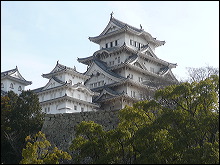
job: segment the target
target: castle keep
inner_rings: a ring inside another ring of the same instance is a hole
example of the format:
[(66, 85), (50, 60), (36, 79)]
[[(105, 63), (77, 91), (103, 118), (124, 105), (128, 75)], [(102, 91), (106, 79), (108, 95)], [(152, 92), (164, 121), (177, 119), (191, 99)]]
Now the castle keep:
[(84, 74), (90, 78), (85, 81), (85, 85), (93, 91), (100, 93), (98, 96), (94, 97), (93, 102), (100, 104), (100, 110), (118, 110), (124, 108), (126, 104), (131, 106), (135, 102), (146, 99), (150, 99), (153, 92), (162, 85), (176, 83), (177, 81), (172, 72), (171, 69), (176, 67), (178, 65), (167, 62), (157, 57), (155, 53), (156, 48), (165, 44), (165, 41), (160, 41), (153, 37), (141, 27), (139, 29), (125, 23), (115, 18), (112, 15), (109, 22), (101, 34), (95, 37), (89, 37), (89, 40), (100, 45), (100, 49), (91, 56), (83, 58), (78, 58), (78, 61), (88, 66), (87, 70)]

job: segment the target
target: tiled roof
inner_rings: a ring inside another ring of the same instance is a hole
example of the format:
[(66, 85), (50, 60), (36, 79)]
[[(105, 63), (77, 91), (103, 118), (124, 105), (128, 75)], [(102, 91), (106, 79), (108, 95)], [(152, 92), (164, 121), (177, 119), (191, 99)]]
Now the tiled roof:
[[(68, 70), (74, 73), (75, 73), (80, 76), (85, 77), (87, 76), (85, 75), (84, 74), (77, 71), (76, 70), (75, 68), (68, 67), (64, 65), (58, 63), (58, 60), (57, 63), (53, 70), (49, 73), (46, 74), (42, 74), (42, 77), (46, 78), (50, 77), (50, 76), (55, 74), (64, 70)], [(57, 71), (57, 70), (54, 69), (57, 67), (61, 69)]]
[(93, 60), (95, 64), (96, 64), (102, 69), (106, 72), (114, 77), (122, 79), (123, 78), (125, 78), (119, 75), (114, 72), (112, 72), (109, 68), (106, 63), (96, 58), (93, 59)]
[(123, 22), (119, 20), (114, 18), (113, 16), (111, 20), (111, 21), (118, 26), (122, 28), (122, 27), (127, 26), (133, 30), (137, 32), (141, 32), (144, 30), (136, 28)]
[(120, 93), (118, 93), (118, 92), (111, 89), (105, 86), (106, 87), (102, 88), (113, 95), (120, 95)]
[(8, 75), (10, 75), (16, 72), (17, 71), (17, 67), (14, 69), (3, 72), (1, 72), (1, 77)]
[(125, 63), (129, 63), (133, 61), (138, 58), (138, 55), (136, 54), (129, 56), (129, 58), (125, 60)]
[(169, 68), (168, 66), (161, 68), (159, 72), (160, 75), (162, 75), (166, 73), (168, 73), (166, 72), (170, 69)]
[(65, 84), (65, 82), (61, 81), (61, 80), (54, 76), (52, 76), (52, 80), (53, 79), (57, 82), (61, 84)]
[[(165, 41), (156, 40), (158, 39), (152, 37), (151, 34), (145, 31), (143, 30), (145, 29), (139, 28), (139, 29), (130, 25), (112, 17), (109, 22), (108, 24), (101, 34), (95, 37), (89, 37), (89, 40), (95, 43), (99, 43), (104, 37), (109, 37), (107, 36), (115, 35), (122, 32), (127, 31), (132, 32), (130, 33), (135, 33), (137, 35), (141, 35), (148, 36), (148, 38), (150, 38), (149, 42), (151, 42), (155, 44), (155, 46), (160, 46), (165, 44)], [(106, 33), (108, 29), (111, 25), (110, 25), (111, 23), (115, 24), (119, 29), (114, 31), (108, 32), (110, 33)]]
[[(17, 65), (15, 69), (13, 69), (3, 72), (1, 72), (1, 79), (7, 78), (11, 79), (15, 81), (17, 81), (21, 83), (24, 83), (26, 85), (30, 85), (33, 83), (30, 81), (25, 80), (19, 72), (17, 67)], [(17, 72), (18, 72), (19, 76), (19, 79), (18, 77), (10, 76), (14, 73)]]
[(41, 88), (37, 88), (32, 90), (34, 93), (38, 93), (41, 92), (44, 87), (39, 87)]

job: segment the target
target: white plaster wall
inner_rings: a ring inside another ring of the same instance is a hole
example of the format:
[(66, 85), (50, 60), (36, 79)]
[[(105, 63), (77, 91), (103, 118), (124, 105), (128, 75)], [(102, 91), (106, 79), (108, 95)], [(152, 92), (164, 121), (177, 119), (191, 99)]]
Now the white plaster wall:
[(151, 67), (154, 68), (154, 73), (158, 73), (160, 69), (160, 66), (156, 65), (157, 64), (152, 63), (142, 60), (142, 62), (147, 69), (148, 71), (152, 71), (150, 69)]
[[(139, 82), (139, 77), (142, 77), (143, 79), (143, 75), (142, 72), (138, 72), (131, 69), (127, 69), (123, 72), (125, 77), (127, 77), (130, 73), (130, 79), (131, 79), (134, 81)], [(133, 80), (131, 77), (131, 75), (133, 75)]]
[(132, 45), (130, 45), (130, 39), (139, 43), (144, 44), (142, 45), (147, 45), (149, 42), (149, 45), (154, 53), (155, 51), (155, 46), (148, 41), (150, 41), (149, 37), (145, 36), (147, 37), (147, 39), (142, 36), (137, 36), (129, 33), (125, 33), (125, 40), (127, 45), (133, 49), (138, 50), (138, 48)]
[(77, 83), (82, 82), (82, 84), (85, 80), (85, 79), (73, 74), (67, 73), (63, 73), (59, 74), (55, 77), (64, 82), (66, 82), (66, 80), (69, 84), (70, 80), (69, 82), (70, 79), (72, 81), (72, 85)]
[(67, 82), (65, 81), (69, 82), (70, 79), (72, 81), (72, 85), (75, 84), (80, 83), (78, 82), (84, 83), (85, 79), (82, 78), (76, 75), (71, 75), (73, 74), (66, 73), (64, 76), (64, 82)]
[[(46, 112), (47, 114), (51, 114), (66, 113), (73, 113), (82, 112), (82, 109), (80, 108), (84, 108), (83, 112), (93, 111), (93, 107), (80, 103), (79, 103), (72, 101), (68, 100), (70, 101), (60, 102), (58, 101), (57, 103), (55, 100), (55, 102), (48, 104), (46, 104), (42, 105), (42, 112), (44, 112), (45, 114), (45, 109), (46, 107)], [(75, 111), (74, 106), (77, 106), (77, 108)], [(48, 113), (48, 109), (49, 107), (50, 111)]]
[[(0, 82), (4, 84), (4, 88), (2, 88), (0, 89), (6, 92), (11, 91), (12, 91), (18, 94), (19, 94), (23, 91), (18, 91), (19, 86), (21, 86), (22, 90), (25, 90), (25, 86), (23, 84), (7, 79), (2, 79), (4, 80), (0, 80), (2, 81)], [(12, 88), (14, 89), (10, 88), (10, 84), (12, 83), (14, 88)]]
[[(112, 36), (102, 39), (99, 45), (100, 45), (100, 49), (105, 48), (106, 48), (106, 43), (114, 42), (113, 43), (113, 48), (115, 45), (114, 44), (115, 40), (119, 40), (117, 41), (118, 43), (117, 47), (119, 47), (123, 45), (125, 40), (124, 38), (124, 34), (122, 32), (121, 34)], [(110, 46), (109, 44), (108, 49)]]

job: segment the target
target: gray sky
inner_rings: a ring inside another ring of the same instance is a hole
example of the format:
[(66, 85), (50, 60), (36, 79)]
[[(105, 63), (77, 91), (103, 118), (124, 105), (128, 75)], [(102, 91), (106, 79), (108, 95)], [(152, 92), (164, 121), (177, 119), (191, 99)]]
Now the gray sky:
[(168, 62), (177, 63), (177, 68), (171, 69), (178, 80), (186, 78), (186, 67), (199, 67), (210, 66), (219, 67), (219, 1), (213, 1), (137, 1), (52, 1), (22, 1), (6, 2), (1, 2), (1, 71), (13, 69), (17, 66), (20, 72), (25, 79), (34, 83), (26, 87), (26, 89), (33, 89), (45, 86), (48, 80), (40, 75), (50, 72), (55, 66), (58, 59), (61, 64), (71, 67), (76, 66), (77, 71), (82, 72), (86, 72), (86, 65), (82, 64), (77, 61), (77, 57), (85, 57), (90, 56), (99, 49), (98, 45), (88, 40), (88, 37), (93, 37), (99, 35), (104, 29), (108, 23), (110, 18), (110, 12), (114, 12), (114, 17), (128, 24), (138, 28), (142, 25), (143, 29), (159, 40), (165, 40), (166, 44), (156, 49), (155, 54), (160, 58)]

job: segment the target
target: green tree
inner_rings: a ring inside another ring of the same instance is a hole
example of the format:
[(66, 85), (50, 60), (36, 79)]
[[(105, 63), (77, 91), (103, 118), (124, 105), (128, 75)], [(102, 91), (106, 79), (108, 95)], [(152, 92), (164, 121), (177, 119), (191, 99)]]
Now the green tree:
[(29, 89), (28, 91), (24, 91), (19, 95), (15, 94), (13, 91), (9, 91), (7, 96), (1, 96), (1, 139), (1, 159), (2, 163), (18, 163), (22, 158), (21, 152), (25, 145), (25, 141), (24, 140), (26, 136), (34, 134), (38, 132), (41, 128), (43, 124), (44, 119), (44, 115), (41, 110), (39, 102), (38, 96), (31, 91)]
[(134, 164), (138, 163), (149, 164), (180, 164), (184, 163), (195, 164), (215, 164), (219, 163), (219, 108), (218, 100), (219, 82), (218, 75), (213, 75), (200, 82), (194, 82), (190, 83), (186, 82), (178, 85), (172, 85), (157, 91), (154, 100), (138, 102), (131, 107), (127, 106), (123, 109), (119, 111), (119, 123), (116, 129), (108, 131), (104, 131), (100, 125), (93, 122), (82, 122), (76, 130), (76, 136), (70, 148), (80, 156), (80, 163), (84, 163), (86, 159), (90, 163), (101, 163), (105, 164), (112, 163)]
[(31, 138), (31, 136), (27, 136), (25, 140), (27, 141), (26, 148), (23, 149), (22, 152), (23, 159), (20, 162), (20, 164), (58, 164), (61, 162), (58, 162), (65, 159), (70, 160), (73, 158), (68, 153), (58, 149), (57, 147), (52, 148), (50, 142), (46, 139), (45, 134), (43, 134), (40, 130), (38, 133)]

